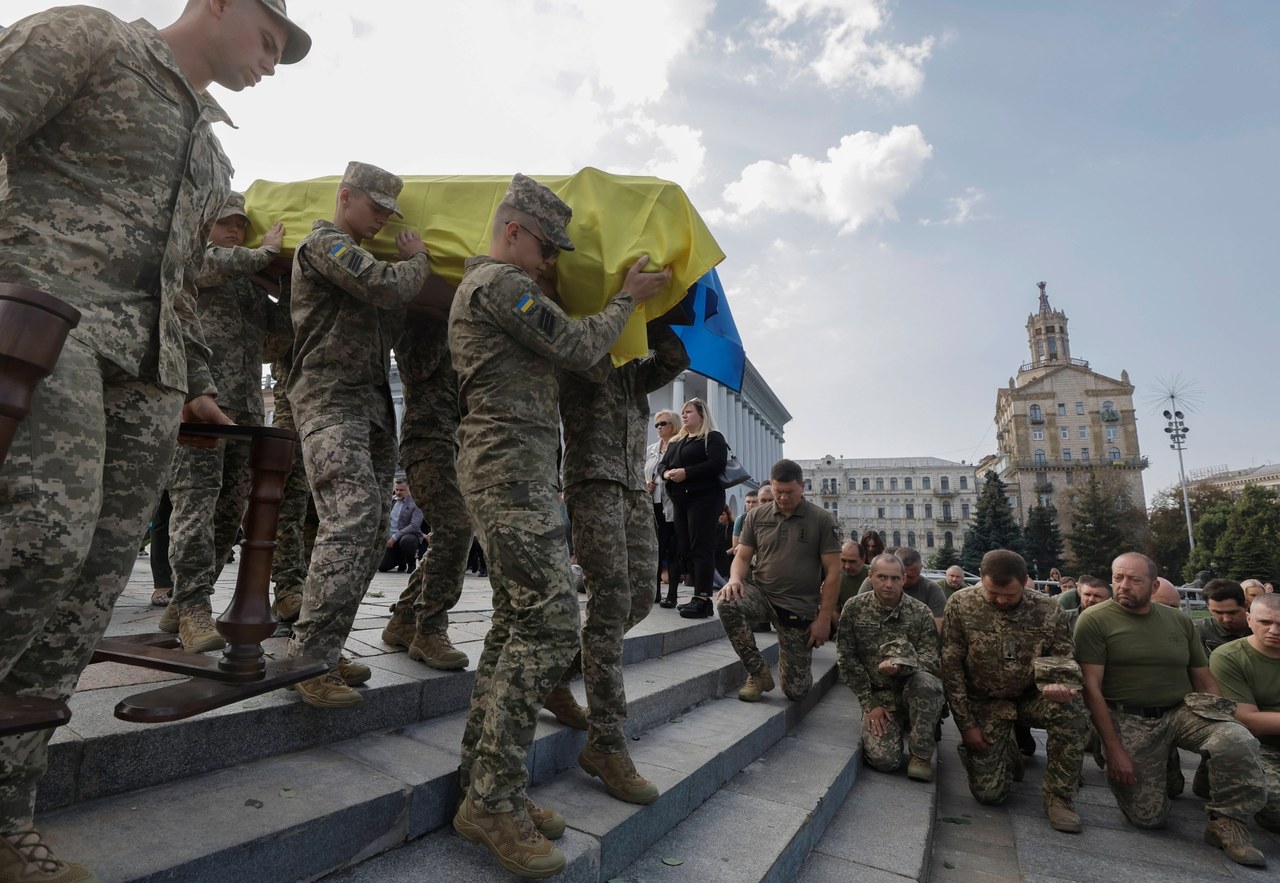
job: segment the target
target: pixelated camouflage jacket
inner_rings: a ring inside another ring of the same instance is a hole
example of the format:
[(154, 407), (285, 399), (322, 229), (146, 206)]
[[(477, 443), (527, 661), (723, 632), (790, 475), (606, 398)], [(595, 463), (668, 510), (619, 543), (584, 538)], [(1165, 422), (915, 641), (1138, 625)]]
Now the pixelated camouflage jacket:
[(647, 395), (672, 380), (689, 366), (689, 358), (681, 340), (667, 325), (655, 325), (648, 328), (653, 354), (614, 368), (607, 354), (601, 361), (603, 379), (595, 383), (593, 376), (560, 371), (560, 411), (564, 434), (563, 483), (565, 487), (585, 480), (606, 480), (618, 482), (629, 490), (646, 491), (644, 468), (650, 410)]
[(882, 646), (894, 638), (904, 638), (915, 651), (918, 669), (937, 675), (940, 663), (937, 634), (933, 614), (927, 605), (905, 594), (892, 610), (882, 607), (872, 592), (854, 596), (841, 611), (837, 640), (838, 665), (842, 678), (855, 693), (865, 713), (877, 707), (894, 708), (902, 682), (900, 675), (887, 676), (877, 670), (883, 658)]
[(406, 304), (418, 294), (429, 274), (429, 259), (425, 252), (395, 263), (377, 260), (330, 220), (316, 220), (311, 232), (295, 250), (291, 285), (290, 310), (295, 336), (287, 392), (300, 434), (305, 435), (321, 427), (349, 419), (365, 419), (386, 432), (395, 433), (395, 415), (390, 392), (390, 352), (401, 333)]
[(457, 379), (448, 345), (448, 321), (409, 312), (405, 319), (404, 332), (395, 346), (395, 356), (403, 388), (404, 406), (401, 423), (401, 442), (417, 439), (451, 439), (455, 441), (458, 422)]
[(0, 147), (7, 170), (7, 190), (0, 191), (0, 281), (30, 286), (58, 297), (79, 309), (83, 318), (72, 336), (129, 374), (195, 395), (215, 391), (207, 366), (208, 354), (195, 312), (193, 279), (200, 268), (209, 229), (230, 192), (231, 167), (211, 127), (229, 119), (208, 93), (197, 93), (179, 69), (168, 46), (154, 27), (142, 20), (127, 24), (101, 10), (70, 6), (39, 13), (0, 33)]
[(1010, 610), (998, 609), (987, 601), (980, 585), (957, 591), (948, 601), (943, 619), (942, 638), (942, 676), (946, 697), (960, 729), (975, 725), (976, 719), (970, 703), (1017, 699), (1035, 690), (1033, 659), (1046, 656), (1075, 656), (1065, 612), (1054, 600), (1034, 590), (1024, 591), (1022, 602)]
[(264, 290), (247, 277), (267, 267), (279, 251), (270, 247), (251, 249), (238, 246), (229, 248), (210, 245), (206, 250), (204, 266), (194, 280), (198, 290), (196, 305), (205, 341), (210, 350), (209, 368), (218, 390), (219, 407), (247, 412), (262, 417), (264, 409), (261, 366), (264, 359), (264, 344), (268, 335), (280, 335), (288, 332), (287, 304), (274, 303)]
[(577, 319), (570, 317), (520, 268), (485, 255), (469, 258), (450, 311), (448, 341), (459, 383), (460, 426), (458, 471), (462, 490), (471, 492), (502, 483), (529, 481), (556, 485), (559, 435), (557, 369), (587, 371), (604, 355), (620, 333), (635, 303), (631, 293), (620, 292), (597, 314)]

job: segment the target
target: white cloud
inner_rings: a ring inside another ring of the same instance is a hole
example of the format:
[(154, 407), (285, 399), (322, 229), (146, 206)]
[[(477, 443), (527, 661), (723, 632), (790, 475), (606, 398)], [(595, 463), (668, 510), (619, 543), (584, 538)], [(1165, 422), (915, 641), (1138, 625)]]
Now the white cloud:
[(828, 149), (825, 161), (795, 154), (784, 164), (763, 160), (746, 167), (738, 180), (725, 187), (724, 200), (731, 208), (706, 212), (709, 221), (739, 226), (749, 223), (760, 211), (797, 212), (837, 225), (842, 234), (852, 233), (873, 218), (897, 218), (894, 204), (917, 180), (923, 165), (933, 152), (917, 125), (895, 126), (887, 135), (864, 131), (844, 136), (838, 146)]
[(888, 19), (885, 0), (766, 0), (774, 16), (754, 29), (758, 45), (775, 58), (793, 65), (803, 63), (825, 86), (838, 87), (850, 84), (865, 92), (884, 92), (903, 99), (919, 92), (924, 80), (923, 66), (932, 53), (936, 40), (931, 35), (915, 45), (873, 39), (874, 34), (884, 28)]
[(961, 195), (945, 200), (950, 213), (945, 218), (938, 220), (924, 218), (919, 221), (922, 226), (940, 225), (951, 225), (958, 226), (986, 217), (976, 213), (977, 207), (986, 200), (986, 194), (977, 187), (968, 187)]

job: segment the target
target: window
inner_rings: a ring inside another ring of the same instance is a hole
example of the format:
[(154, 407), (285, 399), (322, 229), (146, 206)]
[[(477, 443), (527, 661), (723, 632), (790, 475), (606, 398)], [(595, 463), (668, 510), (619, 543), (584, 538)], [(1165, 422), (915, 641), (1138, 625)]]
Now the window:
[(1064, 448), (1062, 452), (1062, 459), (1065, 461), (1070, 461), (1072, 458), (1072, 453), (1070, 448)]
[(1121, 453), (1119, 449), (1114, 447), (1109, 450), (1108, 454), (1111, 461), (1117, 461), (1121, 459)]
[(953, 545), (953, 535), (951, 531), (944, 532), (944, 545)]
[(1057, 416), (1062, 417), (1068, 416), (1067, 415), (1066, 407), (1065, 403), (1057, 403)]
[(905, 509), (905, 517), (908, 519), (914, 519), (915, 517), (913, 504), (906, 504)]
[(1065, 481), (1068, 486), (1073, 484), (1073, 470), (1067, 470), (1065, 474)]
[(962, 520), (968, 520), (970, 517), (970, 505), (967, 503), (961, 503), (961, 516)]
[(1078, 435), (1081, 440), (1087, 440), (1088, 436), (1088, 428), (1085, 426), (1078, 426)]
[(888, 542), (887, 541), (886, 531), (882, 530), (878, 532), (882, 543)]
[(941, 476), (939, 484), (942, 491), (946, 491), (950, 489), (949, 484), (949, 477), (945, 476)]
[(904, 480), (904, 490), (913, 490), (913, 481), (912, 477), (905, 477)]
[(830, 509), (830, 505), (829, 501), (824, 500), (823, 503), (823, 508), (828, 510)]
[(880, 520), (885, 518), (885, 507), (877, 507), (877, 516)]
[(952, 514), (951, 504), (945, 501), (942, 505), (942, 513), (940, 521), (953, 521)]
[(848, 479), (848, 490), (853, 493), (856, 489), (856, 479)]
[(884, 478), (876, 478), (876, 490), (884, 490)]
[(922, 489), (927, 490), (931, 489), (931, 478), (928, 476), (924, 476), (921, 480)]
[(909, 530), (907, 533), (907, 546), (912, 548), (916, 548), (916, 535), (914, 531)]
[(890, 490), (898, 490), (898, 479), (895, 477), (890, 477)]
[(1047, 461), (1046, 455), (1044, 449), (1037, 449), (1033, 454), (1035, 466), (1042, 466), (1046, 465)]
[(836, 501), (832, 501), (831, 506), (831, 510), (833, 513), (838, 515), (839, 510), (838, 507), (839, 503), (837, 499)]
[(1032, 431), (1032, 439), (1036, 441), (1040, 441), (1044, 440), (1044, 431), (1041, 429), (1036, 429)]
[(925, 519), (933, 519), (933, 513), (932, 504), (926, 503), (924, 507), (924, 515)]
[(967, 476), (961, 476), (959, 480), (959, 486), (961, 490), (968, 490), (968, 481)]
[(866, 491), (870, 491), (870, 479), (866, 478), (862, 478), (862, 490)]
[(1119, 430), (1118, 427), (1110, 426), (1106, 428), (1106, 437), (1108, 441), (1113, 441), (1117, 439), (1119, 434)]
[(1090, 461), (1090, 449), (1087, 447), (1083, 447), (1081, 450), (1081, 461)]
[(926, 532), (926, 546), (929, 548), (935, 548), (935, 539), (933, 530)]
[(1038, 404), (1032, 404), (1029, 409), (1029, 417), (1032, 422), (1042, 422), (1043, 418), (1041, 409)]
[(1069, 429), (1065, 426), (1060, 428), (1060, 438), (1064, 440), (1069, 439)]
[(1039, 496), (1038, 501), (1040, 506), (1046, 508), (1052, 505), (1052, 499), (1050, 495), (1043, 494)]
[(1081, 415), (1085, 414), (1085, 406), (1083, 402), (1075, 402), (1075, 412), (1077, 415)]
[(805, 479), (805, 487), (806, 491), (811, 492), (812, 490), (812, 479)]
[(898, 547), (902, 545), (901, 540), (901, 535), (900, 531), (896, 530), (892, 533), (893, 539), (893, 546)]

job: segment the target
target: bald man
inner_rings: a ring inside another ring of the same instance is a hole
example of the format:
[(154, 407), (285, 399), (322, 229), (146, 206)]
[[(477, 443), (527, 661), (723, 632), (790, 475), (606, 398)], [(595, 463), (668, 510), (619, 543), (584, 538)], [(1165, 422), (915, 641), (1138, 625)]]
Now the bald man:
[(1156, 580), (1156, 586), (1152, 596), (1152, 600), (1163, 605), (1177, 609), (1181, 609), (1181, 595), (1171, 581), (1159, 576)]

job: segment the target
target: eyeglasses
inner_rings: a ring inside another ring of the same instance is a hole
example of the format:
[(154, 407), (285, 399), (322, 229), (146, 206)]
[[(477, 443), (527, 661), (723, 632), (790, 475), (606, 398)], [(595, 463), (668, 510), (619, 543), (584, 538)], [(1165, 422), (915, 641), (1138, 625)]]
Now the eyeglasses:
[(522, 224), (518, 224), (519, 227), (530, 235), (539, 243), (541, 256), (545, 260), (549, 260), (556, 256), (560, 249), (556, 244), (548, 240), (543, 239)]
[(662, 420), (664, 421), (659, 421), (654, 424), (655, 428), (658, 428), (671, 425), (671, 421)]

